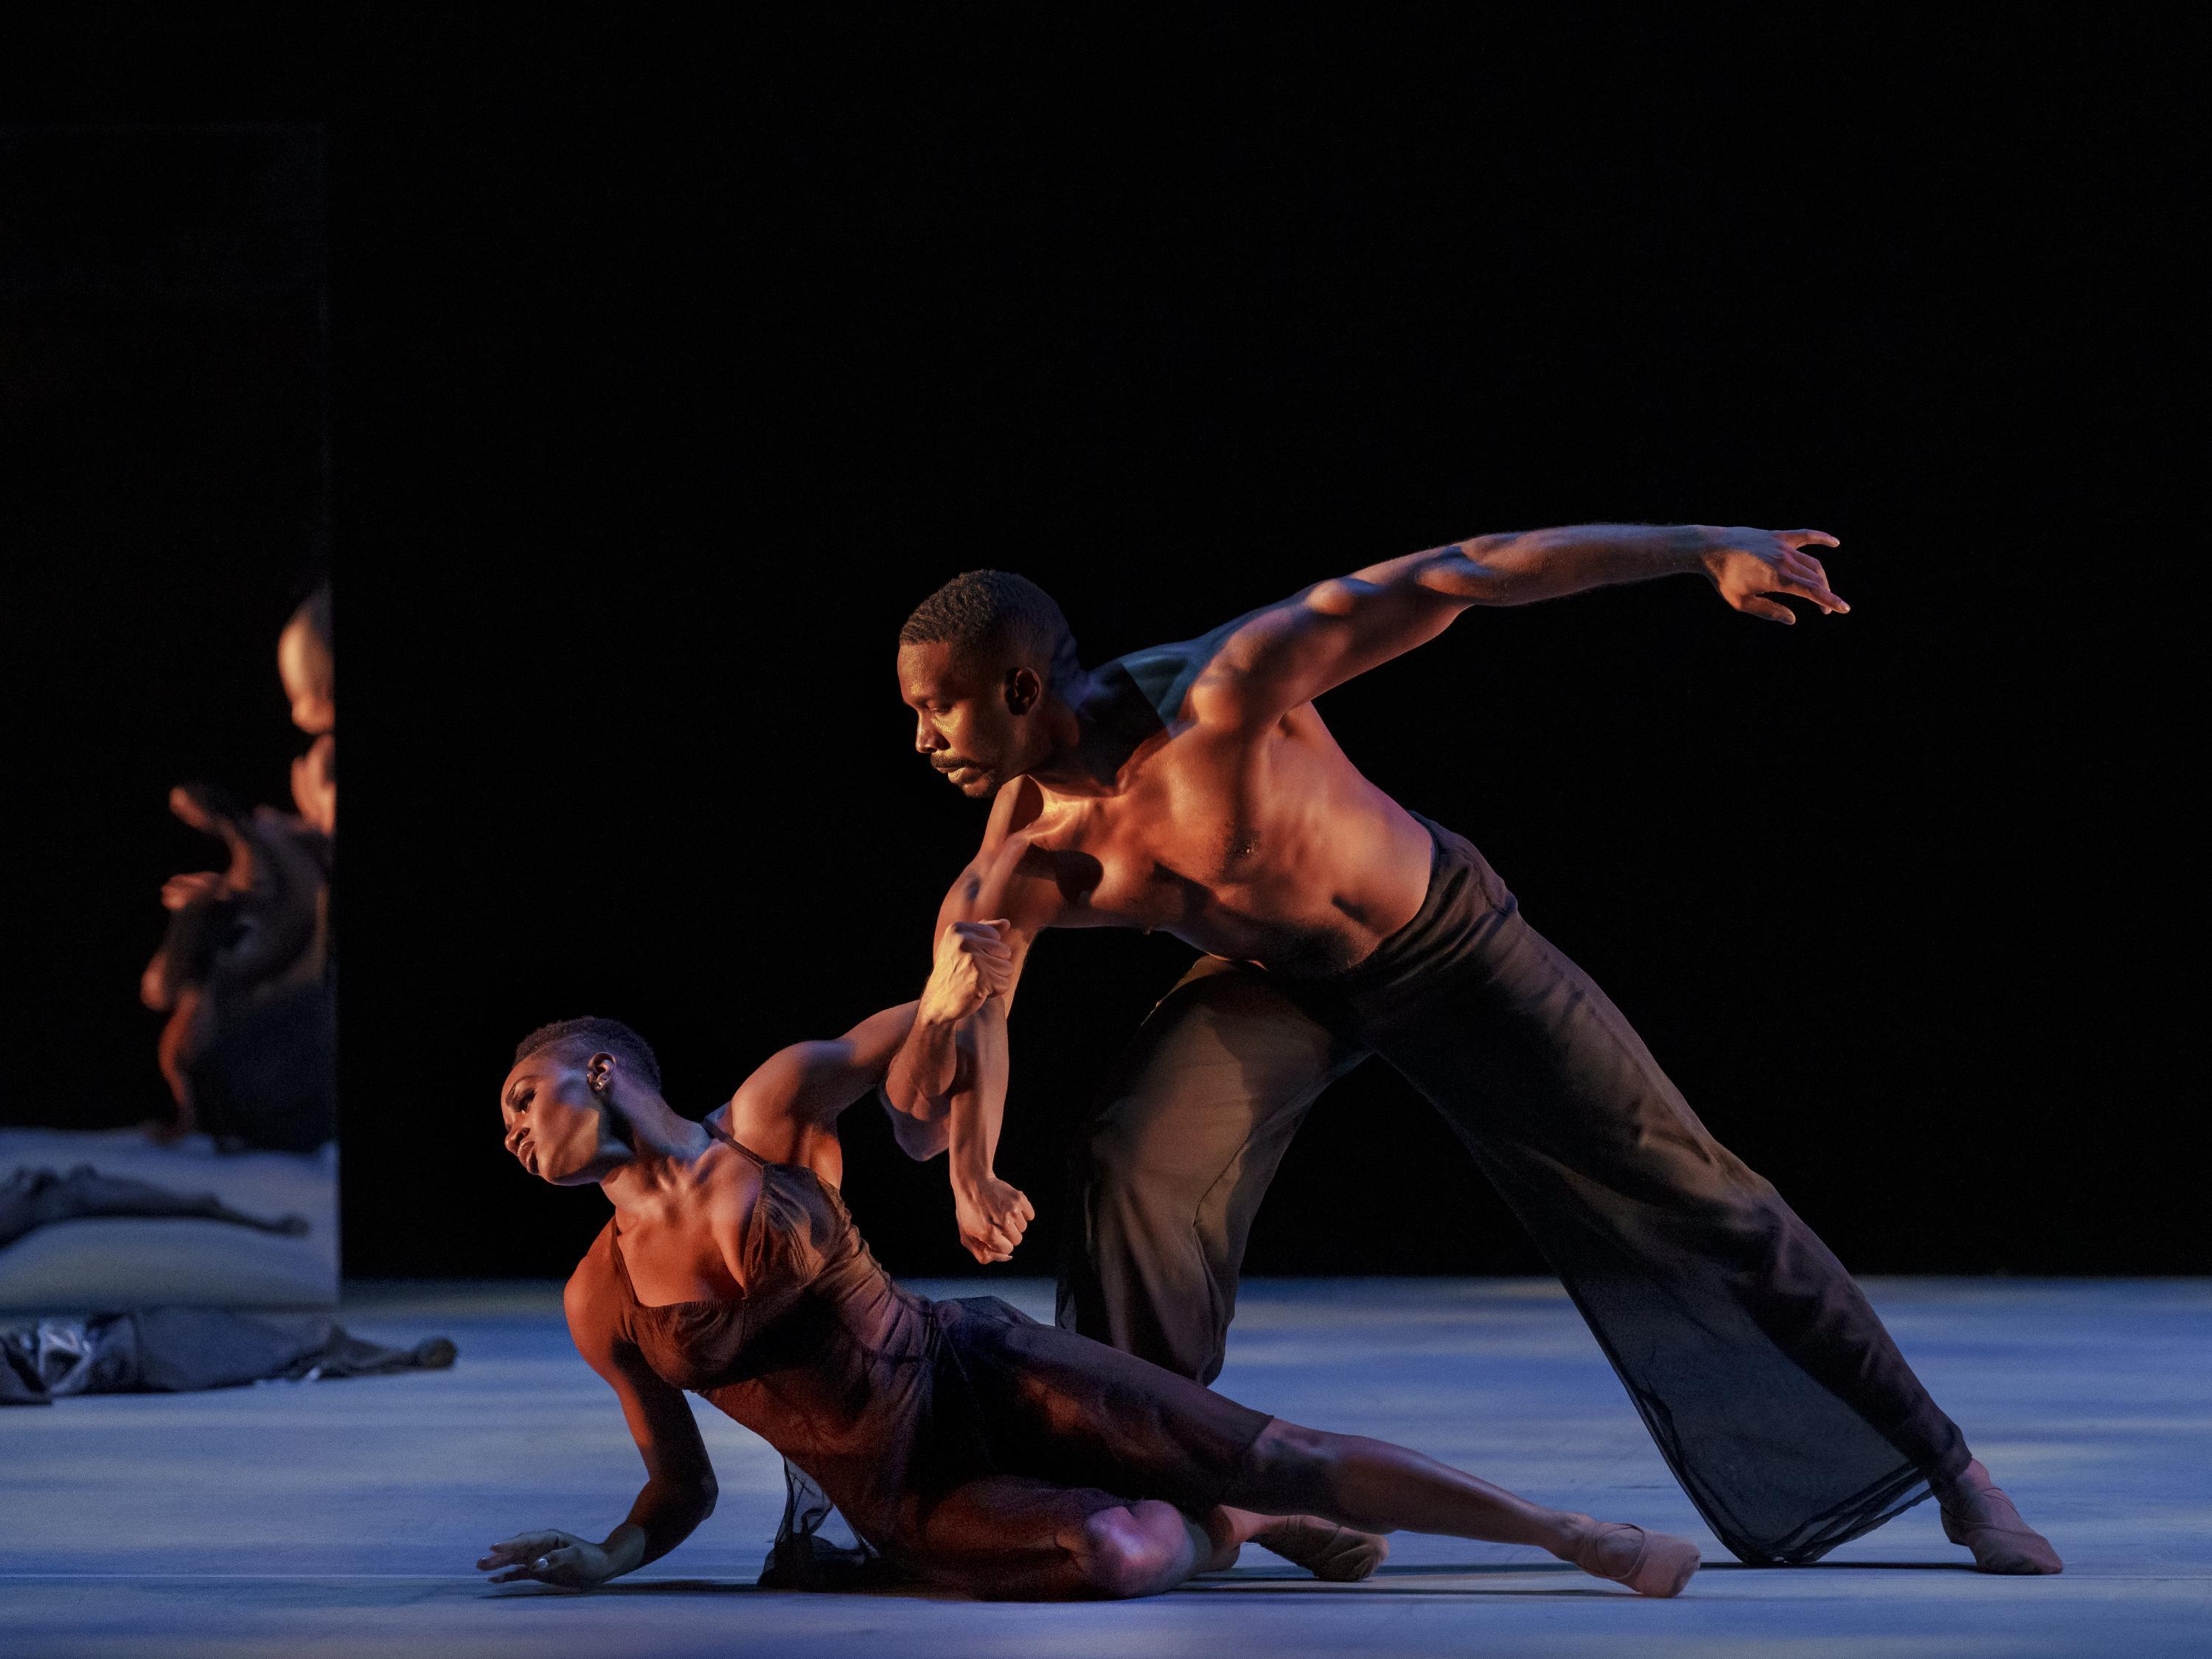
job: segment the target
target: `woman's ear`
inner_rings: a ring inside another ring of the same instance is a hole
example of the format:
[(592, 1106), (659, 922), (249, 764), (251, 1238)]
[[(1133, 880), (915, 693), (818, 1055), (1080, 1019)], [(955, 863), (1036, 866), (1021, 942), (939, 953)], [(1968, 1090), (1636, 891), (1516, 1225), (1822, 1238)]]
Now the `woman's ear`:
[(595, 1094), (604, 1096), (610, 1091), (617, 1063), (615, 1056), (606, 1051), (593, 1054), (586, 1062), (584, 1069), (588, 1085)]
[(1018, 716), (1025, 714), (1036, 707), (1041, 699), (1043, 689), (1042, 679), (1034, 670), (1027, 667), (1018, 667), (1006, 671), (1004, 690), (1005, 701), (1010, 712)]

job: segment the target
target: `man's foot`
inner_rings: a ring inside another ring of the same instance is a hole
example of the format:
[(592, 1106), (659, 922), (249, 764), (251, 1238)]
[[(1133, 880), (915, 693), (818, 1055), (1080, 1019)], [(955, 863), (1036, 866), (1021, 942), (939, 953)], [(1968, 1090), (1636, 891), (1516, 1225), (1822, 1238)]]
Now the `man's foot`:
[(1694, 1542), (1677, 1536), (1649, 1531), (1633, 1524), (1591, 1522), (1567, 1558), (1588, 1574), (1622, 1583), (1639, 1595), (1663, 1598), (1679, 1595), (1698, 1568), (1701, 1555)]
[(1312, 1516), (1292, 1516), (1273, 1522), (1254, 1534), (1251, 1540), (1312, 1572), (1316, 1577), (1334, 1582), (1354, 1582), (1370, 1576), (1389, 1554), (1388, 1540)]
[(1948, 1539), (1972, 1550), (1977, 1571), (2010, 1575), (2047, 1575), (2063, 1572), (2063, 1563), (2048, 1540), (2027, 1525), (2008, 1495), (1994, 1485), (1985, 1467), (1975, 1459), (1951, 1487), (1939, 1494), (1943, 1531)]

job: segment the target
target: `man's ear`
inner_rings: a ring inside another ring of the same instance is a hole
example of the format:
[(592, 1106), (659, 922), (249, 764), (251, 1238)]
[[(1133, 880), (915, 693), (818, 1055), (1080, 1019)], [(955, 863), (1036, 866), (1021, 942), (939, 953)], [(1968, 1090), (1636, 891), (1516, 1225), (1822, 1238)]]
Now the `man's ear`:
[(1035, 671), (1024, 666), (1007, 670), (1004, 684), (1004, 697), (1009, 711), (1018, 716), (1025, 714), (1036, 708), (1041, 700), (1044, 688), (1042, 679)]

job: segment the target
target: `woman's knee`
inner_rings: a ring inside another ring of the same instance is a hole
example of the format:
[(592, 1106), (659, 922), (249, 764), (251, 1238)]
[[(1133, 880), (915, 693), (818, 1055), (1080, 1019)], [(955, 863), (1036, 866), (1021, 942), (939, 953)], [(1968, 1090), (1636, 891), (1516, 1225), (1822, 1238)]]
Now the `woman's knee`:
[(1093, 1512), (1084, 1519), (1071, 1552), (1085, 1586), (1101, 1597), (1119, 1598), (1143, 1595), (1167, 1588), (1180, 1577), (1175, 1571), (1190, 1542), (1180, 1517), (1166, 1504), (1145, 1503), (1132, 1508), (1118, 1507)]

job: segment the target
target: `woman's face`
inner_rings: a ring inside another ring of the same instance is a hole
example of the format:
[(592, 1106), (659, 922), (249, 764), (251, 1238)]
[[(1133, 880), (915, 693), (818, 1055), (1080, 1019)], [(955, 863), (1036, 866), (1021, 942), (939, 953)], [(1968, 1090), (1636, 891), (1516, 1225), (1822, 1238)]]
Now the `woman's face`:
[(559, 1044), (543, 1048), (515, 1066), (506, 1079), (501, 1102), (507, 1149), (532, 1174), (556, 1185), (580, 1185), (598, 1181), (629, 1160), (630, 1152), (613, 1132), (609, 1106), (590, 1085), (589, 1059), (563, 1054)]

